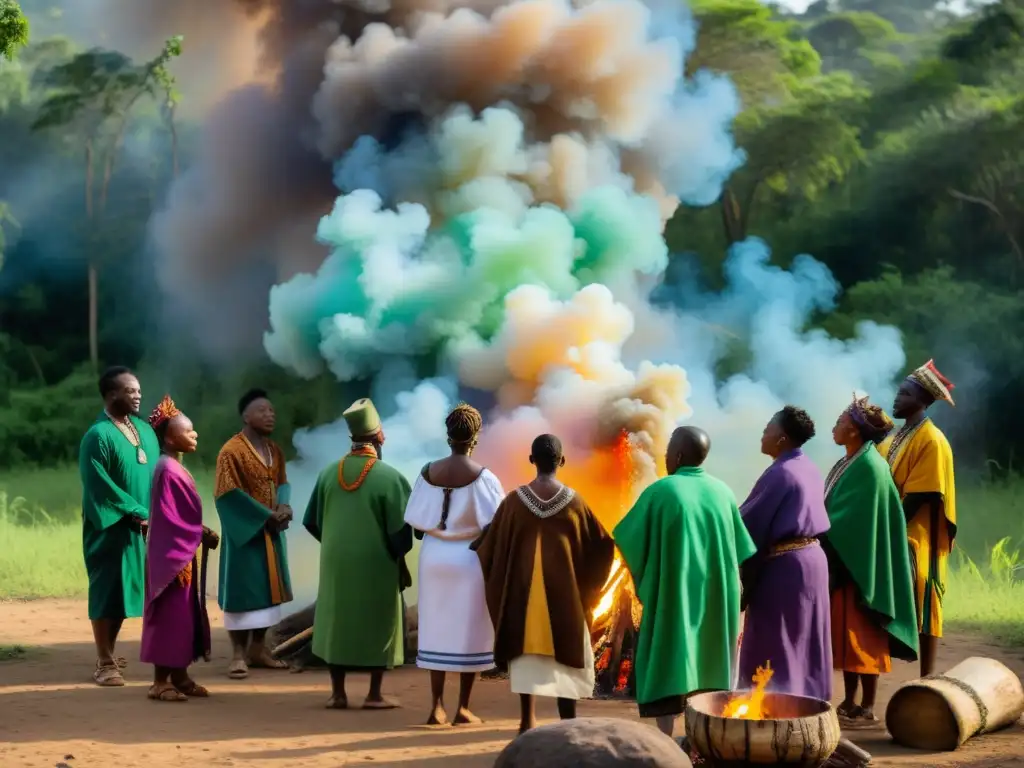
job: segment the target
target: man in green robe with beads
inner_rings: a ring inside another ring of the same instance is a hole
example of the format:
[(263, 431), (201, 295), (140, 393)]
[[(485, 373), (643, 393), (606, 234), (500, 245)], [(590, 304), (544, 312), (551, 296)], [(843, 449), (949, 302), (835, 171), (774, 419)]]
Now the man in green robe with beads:
[(140, 383), (128, 368), (114, 367), (104, 372), (99, 381), (99, 389), (104, 402), (104, 411), (86, 433), (80, 445), (79, 466), (83, 491), (82, 507), (84, 560), (88, 577), (88, 612), (98, 656), (93, 678), (97, 685), (108, 687), (124, 686), (122, 670), (126, 665), (125, 659), (114, 656), (116, 642), (124, 619), (142, 617), (144, 602), (145, 538), (153, 470), (160, 453), (157, 438), (148, 423), (138, 417), (141, 400)]
[(710, 439), (704, 431), (694, 427), (681, 427), (673, 433), (665, 458), (669, 476), (649, 485), (612, 534), (633, 579), (643, 610), (635, 658), (637, 697), (641, 718), (657, 718), (658, 728), (671, 737), (676, 717), (683, 712), (687, 696), (699, 691), (732, 689), (740, 624), (740, 565), (757, 551), (740, 515), (735, 496), (725, 483), (707, 474), (701, 467), (710, 451)]
[(313, 653), (329, 665), (332, 691), (327, 707), (331, 709), (347, 709), (346, 672), (370, 672), (370, 688), (363, 709), (390, 709), (398, 705), (383, 696), (381, 688), (384, 672), (402, 664), (404, 658), (402, 590), (411, 584), (403, 557), (412, 549), (412, 531), (403, 519), (412, 487), (399, 471), (381, 461), (384, 434), (377, 410), (369, 399), (360, 399), (344, 412), (352, 440), (351, 450), (345, 457), (322, 470), (304, 515), (304, 526), (321, 545), (319, 584), (313, 632)]

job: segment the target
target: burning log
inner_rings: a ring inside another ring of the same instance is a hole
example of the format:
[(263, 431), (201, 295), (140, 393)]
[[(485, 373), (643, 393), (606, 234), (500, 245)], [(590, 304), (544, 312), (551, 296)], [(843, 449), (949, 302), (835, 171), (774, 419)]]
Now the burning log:
[(629, 573), (620, 558), (616, 557), (602, 592), (601, 598), (592, 615), (592, 645), (595, 656), (595, 670), (597, 677), (594, 694), (596, 698), (633, 698), (635, 694), (635, 679), (633, 666), (636, 637), (642, 613)]

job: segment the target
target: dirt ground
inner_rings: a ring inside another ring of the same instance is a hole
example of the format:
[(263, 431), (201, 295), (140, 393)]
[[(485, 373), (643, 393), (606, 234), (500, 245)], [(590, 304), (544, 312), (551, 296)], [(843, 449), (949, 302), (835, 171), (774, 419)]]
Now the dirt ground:
[[(88, 768), (176, 766), (188, 761), (204, 766), (255, 766), (267, 768), (367, 765), (412, 768), (485, 768), (515, 734), (519, 707), (506, 682), (477, 682), (473, 708), (486, 722), (480, 726), (424, 727), (429, 692), (426, 674), (413, 668), (398, 669), (385, 680), (385, 692), (400, 700), (404, 708), (388, 712), (326, 711), (328, 680), (325, 672), (254, 671), (246, 681), (229, 681), (224, 674), (230, 648), (214, 605), (214, 659), (193, 667), (194, 678), (211, 689), (212, 698), (177, 704), (147, 701), (150, 668), (138, 662), (140, 621), (127, 622), (118, 652), (130, 660), (125, 689), (100, 689), (89, 682), (95, 658), (83, 602), (75, 601), (0, 602), (0, 645), (19, 644), (30, 647), (26, 658), (0, 663), (0, 765), (4, 768)], [(854, 731), (845, 735), (874, 755), (873, 766), (976, 766), (980, 768), (1024, 768), (1024, 726), (1018, 725), (1003, 732), (974, 739), (958, 752), (938, 755), (909, 752), (891, 744), (884, 731)], [(970, 637), (950, 636), (942, 644), (939, 667), (943, 671), (972, 654), (997, 658), (1024, 675), (1024, 653), (1009, 651)], [(636, 718), (635, 708), (628, 703), (583, 702), (579, 714)], [(881, 684), (880, 712), (894, 687), (915, 675), (913, 665), (900, 664)], [(356, 676), (350, 683), (350, 700), (357, 702), (365, 692), (368, 679)], [(555, 718), (553, 702), (541, 702), (541, 717)], [(455, 701), (454, 681), (449, 683), (449, 701)]]

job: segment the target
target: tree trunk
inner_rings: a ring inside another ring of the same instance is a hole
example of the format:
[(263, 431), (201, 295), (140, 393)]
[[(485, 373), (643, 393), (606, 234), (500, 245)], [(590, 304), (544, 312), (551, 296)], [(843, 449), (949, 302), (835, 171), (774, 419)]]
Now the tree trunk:
[(95, 265), (96, 232), (93, 199), (93, 184), (94, 180), (93, 167), (93, 143), (91, 138), (86, 141), (85, 152), (86, 173), (85, 178), (85, 201), (88, 226), (87, 240), (88, 246), (88, 331), (90, 360), (94, 374), (98, 372), (99, 365), (98, 348), (98, 276)]
[(745, 239), (743, 216), (737, 197), (731, 189), (727, 187), (723, 190), (720, 200), (720, 208), (722, 216), (723, 228), (727, 248)]
[(90, 359), (94, 373), (98, 373), (99, 358), (98, 353), (98, 275), (95, 263), (91, 257), (88, 266), (88, 301), (89, 305), (88, 328), (89, 335)]

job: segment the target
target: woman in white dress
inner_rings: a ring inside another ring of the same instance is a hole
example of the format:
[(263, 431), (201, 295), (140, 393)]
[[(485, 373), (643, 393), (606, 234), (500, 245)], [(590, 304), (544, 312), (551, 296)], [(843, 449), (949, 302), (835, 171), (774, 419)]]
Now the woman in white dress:
[(460, 688), (458, 708), (452, 724), (479, 723), (469, 708), (470, 696), (477, 672), (493, 669), (494, 632), (487, 606), (482, 571), (476, 554), (468, 547), (491, 521), (505, 494), (497, 476), (471, 459), (482, 424), (481, 414), (473, 407), (463, 404), (456, 407), (446, 419), (451, 456), (426, 465), (417, 479), (407, 505), (405, 520), (423, 541), (419, 559), (418, 645), (417, 666), (430, 671), (432, 703), (428, 724), (446, 724), (448, 720), (443, 700), (446, 672), (460, 672)]

